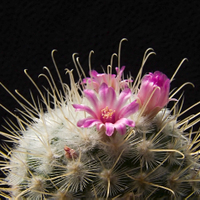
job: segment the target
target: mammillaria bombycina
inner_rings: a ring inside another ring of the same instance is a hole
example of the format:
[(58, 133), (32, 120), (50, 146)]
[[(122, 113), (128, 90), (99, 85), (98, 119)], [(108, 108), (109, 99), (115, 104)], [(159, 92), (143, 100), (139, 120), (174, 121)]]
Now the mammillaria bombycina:
[[(55, 64), (62, 90), (58, 89), (47, 67), (48, 75), (44, 74), (39, 75), (45, 77), (50, 87), (45, 96), (25, 69), (27, 76), (37, 88), (41, 102), (37, 103), (31, 92), (32, 102), (28, 102), (16, 89), (16, 94), (22, 99), (21, 101), (2, 84), (3, 88), (16, 99), (23, 110), (18, 109), (19, 115), (8, 110), (5, 106), (0, 105), (17, 119), (17, 124), (9, 120), (5, 120), (8, 126), (4, 132), (0, 132), (2, 136), (7, 137), (6, 143), (2, 145), (3, 149), (0, 153), (2, 158), (1, 169), (5, 176), (0, 179), (0, 196), (9, 199), (21, 200), (25, 199), (34, 200), (46, 199), (53, 200), (111, 199), (122, 200), (134, 199), (138, 200), (149, 199), (200, 199), (200, 171), (199, 150), (200, 132), (193, 128), (199, 121), (199, 112), (182, 119), (178, 118), (190, 109), (199, 104), (199, 102), (187, 109), (182, 111), (182, 95), (174, 97), (182, 86), (172, 93), (169, 98), (170, 84), (177, 71), (177, 69), (171, 79), (161, 72), (147, 73), (142, 79), (142, 70), (147, 59), (154, 51), (149, 49), (145, 52), (140, 71), (134, 80), (131, 76), (127, 79), (122, 78), (125, 67), (120, 66), (120, 58), (121, 44), (126, 39), (122, 39), (119, 46), (118, 57), (118, 64), (116, 68), (116, 74), (112, 74), (114, 53), (111, 57), (111, 62), (103, 74), (91, 69), (91, 61), (89, 65), (90, 77), (86, 77), (84, 72), (74, 54), (73, 60), (80, 77), (79, 83), (74, 81), (72, 70), (66, 71), (70, 78), (70, 85), (64, 84)], [(169, 100), (174, 100), (171, 107), (167, 108)], [(14, 143), (13, 147), (10, 147), (8, 142)], [(81, 70), (85, 78), (82, 79)], [(53, 50), (52, 57), (54, 63)]]

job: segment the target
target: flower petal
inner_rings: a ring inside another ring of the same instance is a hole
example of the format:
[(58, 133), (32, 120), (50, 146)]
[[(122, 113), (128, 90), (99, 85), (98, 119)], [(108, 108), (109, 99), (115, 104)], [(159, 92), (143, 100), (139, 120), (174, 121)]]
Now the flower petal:
[(120, 94), (118, 100), (117, 99), (117, 104), (115, 105), (117, 109), (121, 108), (126, 102), (130, 97), (131, 95), (131, 90), (129, 88), (125, 88)]
[(107, 90), (106, 101), (107, 107), (108, 105), (111, 109), (112, 108), (116, 101), (116, 94), (114, 89), (112, 88), (114, 87), (109, 87)]
[(97, 93), (99, 88), (99, 83), (95, 82), (97, 81), (92, 80), (92, 78), (84, 78), (81, 84), (88, 84), (85, 86), (89, 89), (92, 89), (96, 91)]
[(125, 66), (123, 66), (119, 69), (117, 66), (115, 69), (119, 78), (120, 81), (121, 77), (121, 76), (125, 68)]
[(119, 112), (119, 117), (118, 115), (119, 119), (121, 118), (128, 117), (132, 114), (136, 112), (139, 108), (139, 103), (138, 105), (137, 100), (134, 101), (127, 105), (122, 108)]
[(106, 83), (102, 83), (99, 89), (100, 100), (102, 101), (106, 100), (106, 96), (108, 87)]
[(135, 125), (134, 121), (130, 120), (126, 118), (121, 118), (121, 119), (117, 121), (114, 125), (114, 126), (118, 132), (122, 135), (124, 135), (126, 132), (126, 125), (132, 127), (136, 126)]
[(163, 86), (163, 90), (161, 95), (163, 96), (162, 101), (158, 103), (160, 103), (161, 106), (162, 104), (163, 108), (169, 101), (169, 97), (168, 93), (169, 95), (170, 85), (170, 79), (167, 79), (164, 84)]
[(85, 105), (79, 104), (74, 104), (72, 105), (76, 110), (77, 111), (85, 111), (89, 114), (93, 116), (94, 118), (98, 118), (97, 117), (94, 111), (89, 107)]
[(118, 120), (115, 124), (115, 127), (117, 131), (118, 132), (122, 135), (124, 135), (126, 132), (126, 128), (125, 124), (119, 123), (118, 124)]
[(77, 124), (77, 126), (83, 128), (87, 127), (91, 127), (100, 123), (101, 123), (98, 119), (94, 119), (94, 118), (89, 117), (78, 121)]
[(114, 132), (114, 125), (111, 123), (105, 123), (106, 132), (105, 132), (107, 136), (111, 136)]
[(98, 76), (98, 72), (95, 70), (91, 70), (89, 73), (91, 77), (97, 77)]
[(92, 90), (90, 90), (86, 89), (85, 91), (84, 89), (84, 94), (87, 99), (89, 100), (92, 105), (92, 107), (96, 110), (98, 107), (98, 99), (94, 91)]
[(114, 89), (112, 88), (114, 87), (108, 87), (107, 84), (104, 83), (100, 86), (99, 93), (101, 105), (100, 107), (103, 108), (106, 106), (110, 107), (108, 108), (113, 108), (115, 104), (116, 100), (116, 93)]

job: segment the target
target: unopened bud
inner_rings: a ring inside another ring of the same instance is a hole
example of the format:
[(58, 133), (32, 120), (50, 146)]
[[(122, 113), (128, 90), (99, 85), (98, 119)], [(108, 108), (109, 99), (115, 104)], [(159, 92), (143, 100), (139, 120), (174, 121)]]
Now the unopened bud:
[(78, 155), (75, 150), (70, 148), (66, 146), (64, 147), (65, 153), (66, 158), (71, 159), (75, 159), (79, 156)]

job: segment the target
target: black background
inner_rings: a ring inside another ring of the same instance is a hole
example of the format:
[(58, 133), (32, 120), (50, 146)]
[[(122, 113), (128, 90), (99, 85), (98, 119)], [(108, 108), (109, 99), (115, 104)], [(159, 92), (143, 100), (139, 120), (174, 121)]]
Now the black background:
[[(88, 72), (88, 57), (89, 51), (93, 49), (95, 53), (92, 58), (92, 67), (100, 72), (101, 66), (105, 67), (109, 64), (111, 53), (117, 52), (119, 41), (125, 37), (129, 41), (122, 44), (122, 48), (121, 65), (126, 65), (126, 75), (130, 72), (135, 77), (140, 67), (143, 55), (146, 49), (152, 47), (158, 55), (150, 57), (145, 66), (144, 73), (159, 70), (163, 72), (170, 78), (183, 58), (187, 57), (190, 62), (185, 62), (176, 77), (176, 79), (172, 84), (172, 88), (178, 87), (185, 82), (190, 81), (194, 83), (196, 87), (185, 86), (185, 108), (200, 100), (200, 83), (199, 79), (200, 59), (200, 34), (199, 30), (200, 24), (200, 1), (166, 1), (98, 1), (59, 1), (47, 2), (42, 1), (38, 2), (34, 1), (17, 1), (2, 3), (0, 6), (0, 80), (13, 94), (15, 88), (29, 100), (29, 89), (31, 89), (36, 97), (37, 93), (35, 88), (22, 71), (26, 68), (31, 77), (35, 80), (40, 87), (46, 83), (45, 79), (36, 77), (43, 72), (43, 66), (48, 66), (54, 75), (57, 84), (59, 85), (59, 81), (56, 75), (50, 54), (52, 49), (56, 49), (59, 51), (54, 55), (64, 82), (68, 82), (68, 76), (64, 75), (64, 68), (74, 69), (74, 67), (71, 57), (72, 53), (78, 52), (80, 57), (80, 61), (84, 69)], [(12, 111), (21, 107), (10, 96), (4, 89), (0, 88), (0, 103)], [(2, 118), (10, 116), (1, 107), (0, 112), (1, 124), (6, 125)], [(198, 106), (188, 113), (196, 113), (200, 110)]]

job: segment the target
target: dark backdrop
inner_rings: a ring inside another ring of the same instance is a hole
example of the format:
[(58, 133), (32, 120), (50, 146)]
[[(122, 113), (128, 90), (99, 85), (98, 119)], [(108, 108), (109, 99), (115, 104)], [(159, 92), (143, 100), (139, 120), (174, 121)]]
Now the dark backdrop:
[[(31, 76), (40, 86), (46, 82), (43, 78), (38, 79), (37, 76), (43, 72), (42, 66), (48, 66), (54, 75), (55, 71), (50, 55), (51, 49), (57, 49), (58, 51), (55, 56), (58, 66), (64, 80), (68, 82), (68, 77), (64, 75), (64, 68), (72, 69), (74, 67), (71, 57), (72, 53), (78, 52), (80, 57), (80, 61), (84, 69), (88, 69), (87, 59), (89, 51), (92, 49), (96, 52), (92, 58), (92, 67), (100, 71), (101, 65), (105, 67), (109, 62), (111, 54), (117, 51), (119, 41), (125, 37), (129, 40), (123, 43), (122, 48), (122, 65), (126, 65), (126, 73), (131, 72), (134, 77), (139, 70), (144, 52), (147, 48), (152, 47), (158, 55), (150, 57), (144, 69), (144, 72), (159, 70), (171, 77), (176, 68), (184, 57), (188, 58), (190, 62), (185, 62), (176, 77), (176, 80), (172, 83), (172, 87), (177, 87), (185, 82), (190, 81), (196, 85), (195, 89), (190, 86), (185, 87), (185, 108), (200, 100), (200, 83), (199, 79), (200, 59), (199, 55), (200, 51), (200, 34), (199, 30), (200, 22), (200, 0), (194, 0), (189, 3), (186, 1), (127, 1), (92, 1), (60, 1), (44, 2), (28, 1), (25, 3), (22, 1), (7, 1), (0, 5), (0, 80), (12, 93), (16, 88), (29, 100), (29, 89), (31, 89), (35, 95), (37, 94), (34, 87), (22, 71), (26, 68)], [(0, 103), (12, 111), (19, 106), (10, 96), (7, 92), (0, 88)], [(5, 125), (1, 117), (10, 117), (3, 109), (0, 109), (0, 123)], [(200, 111), (199, 106), (191, 111), (191, 113)], [(55, 75), (55, 80), (59, 84), (58, 78)]]

